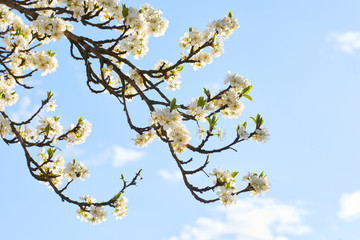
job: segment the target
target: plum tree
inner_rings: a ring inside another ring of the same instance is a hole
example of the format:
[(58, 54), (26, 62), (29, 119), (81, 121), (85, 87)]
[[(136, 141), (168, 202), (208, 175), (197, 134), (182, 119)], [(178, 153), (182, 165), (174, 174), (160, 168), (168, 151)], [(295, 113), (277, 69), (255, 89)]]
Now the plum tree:
[[(24, 0), (20, 1), (0, 0), (0, 36), (2, 40), (0, 48), (0, 135), (6, 144), (20, 144), (24, 152), (29, 173), (37, 180), (47, 185), (64, 201), (78, 206), (77, 214), (81, 219), (95, 224), (106, 220), (106, 207), (113, 208), (116, 218), (121, 218), (127, 215), (127, 198), (122, 195), (140, 179), (141, 169), (128, 182), (122, 174), (123, 187), (111, 198), (105, 201), (98, 202), (90, 195), (81, 196), (78, 202), (65, 194), (68, 187), (77, 179), (84, 180), (90, 175), (84, 163), (74, 160), (65, 162), (59, 146), (66, 143), (68, 147), (77, 144), (82, 144), (91, 132), (92, 124), (81, 117), (65, 131), (60, 122), (60, 117), (56, 115), (36, 118), (56, 109), (56, 104), (53, 92), (49, 91), (38, 110), (29, 118), (17, 123), (6, 111), (9, 107), (17, 102), (18, 97), (17, 88), (23, 88), (30, 91), (34, 88), (28, 84), (28, 80), (38, 71), (44, 76), (55, 71), (58, 65), (54, 52), (43, 47), (48, 43), (65, 37), (69, 42), (71, 57), (84, 63), (86, 70), (86, 83), (91, 92), (97, 94), (105, 92), (111, 95), (121, 104), (129, 126), (136, 134), (134, 144), (144, 148), (156, 138), (160, 139), (169, 150), (180, 171), (185, 185), (196, 200), (205, 203), (220, 201), (227, 206), (235, 202), (235, 196), (241, 193), (251, 191), (255, 194), (262, 194), (270, 190), (265, 172), (259, 174), (251, 172), (242, 178), (247, 184), (242, 190), (237, 190), (235, 178), (238, 173), (218, 168), (209, 173), (216, 178), (205, 187), (196, 186), (189, 181), (189, 176), (200, 173), (206, 173), (212, 154), (231, 149), (240, 142), (252, 139), (258, 142), (265, 142), (269, 135), (262, 118), (259, 114), (252, 119), (254, 123), (253, 130), (247, 132), (247, 122), (238, 125), (234, 139), (229, 143), (216, 148), (208, 148), (209, 139), (222, 140), (224, 130), (219, 124), (219, 118), (238, 119), (244, 110), (243, 98), (252, 100), (250, 93), (252, 86), (248, 79), (242, 76), (228, 72), (224, 81), (226, 88), (214, 93), (204, 87), (202, 95), (191, 99), (186, 103), (180, 103), (171, 94), (180, 89), (181, 72), (186, 65), (192, 66), (195, 70), (211, 63), (214, 57), (219, 57), (223, 52), (224, 41), (239, 27), (238, 20), (229, 12), (224, 18), (210, 22), (205, 30), (190, 28), (179, 41), (181, 50), (179, 59), (174, 63), (161, 59), (150, 69), (143, 69), (136, 63), (148, 54), (148, 38), (164, 35), (169, 23), (160, 11), (147, 4), (137, 8), (131, 7), (114, 0)], [(148, 111), (135, 116), (150, 119), (147, 125), (139, 125), (134, 122), (135, 115), (128, 103), (136, 98), (140, 99)], [(73, 27), (75, 24), (104, 34), (97, 34), (101, 39), (76, 34)], [(195, 126), (201, 139), (199, 144), (192, 144), (190, 125)], [(199, 155), (201, 160), (193, 158), (185, 159), (181, 155), (186, 151)], [(203, 194), (215, 190), (217, 194), (215, 198), (205, 198)], [(195, 168), (188, 168), (190, 162), (196, 164)], [(166, 85), (165, 90), (160, 89), (161, 85)]]

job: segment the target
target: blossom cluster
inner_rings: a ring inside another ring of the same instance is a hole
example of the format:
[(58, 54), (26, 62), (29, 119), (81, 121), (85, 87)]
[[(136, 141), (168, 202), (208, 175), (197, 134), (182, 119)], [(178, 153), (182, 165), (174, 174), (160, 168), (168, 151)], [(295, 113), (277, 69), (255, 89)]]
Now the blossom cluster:
[(221, 112), (224, 116), (225, 117), (232, 119), (237, 118), (241, 115), (244, 110), (244, 104), (240, 101), (240, 97), (243, 90), (251, 85), (249, 81), (245, 78), (236, 74), (232, 74), (229, 70), (227, 75), (224, 81), (224, 84), (229, 84), (231, 88), (219, 99), (215, 101), (214, 100), (214, 105), (219, 108), (226, 105), (227, 107), (221, 110)]
[(239, 138), (243, 138), (244, 140), (248, 140), (250, 136), (250, 134), (246, 131), (246, 127), (244, 126), (239, 126), (237, 130), (237, 134)]
[(7, 134), (11, 132), (11, 128), (9, 119), (5, 118), (3, 118), (0, 114), (0, 137), (5, 138)]
[(183, 117), (181, 115), (176, 109), (171, 110), (170, 108), (164, 108), (162, 109), (158, 109), (152, 112), (151, 115), (150, 121), (152, 125), (157, 125), (161, 126), (161, 129), (165, 131), (167, 135), (167, 137), (171, 140), (171, 144), (177, 153), (183, 153), (186, 149), (187, 145), (189, 144), (191, 139), (189, 131), (182, 121)]
[(265, 143), (269, 137), (270, 135), (267, 128), (265, 127), (261, 127), (260, 129), (256, 129), (255, 133), (257, 133), (252, 137), (255, 141), (259, 142), (261, 142)]
[(226, 206), (230, 206), (232, 204), (236, 203), (235, 192), (236, 194), (237, 189), (235, 185), (236, 185), (236, 181), (234, 179), (238, 172), (235, 172), (231, 173), (227, 170), (225, 171), (220, 168), (214, 169), (209, 173), (217, 178), (213, 182), (214, 186), (215, 184), (217, 190), (217, 194), (220, 200), (220, 202)]
[[(221, 203), (222, 203), (226, 206), (230, 206), (232, 204), (236, 203), (235, 195), (237, 190), (236, 186), (236, 182), (234, 179), (239, 172), (233, 172), (231, 173), (227, 170), (225, 171), (220, 168), (215, 169), (209, 174), (216, 177), (216, 180), (213, 181), (213, 183), (216, 187), (217, 193)], [(241, 180), (249, 182), (250, 187), (254, 196), (260, 195), (264, 196), (263, 195), (270, 190), (270, 185), (267, 178), (263, 171), (259, 176), (257, 173), (250, 173), (250, 172), (244, 176)]]
[(36, 136), (40, 136), (42, 135), (46, 138), (51, 138), (54, 143), (56, 142), (58, 137), (63, 134), (63, 126), (60, 124), (59, 119), (59, 118), (55, 116), (53, 117), (48, 117), (44, 118), (39, 121), (40, 124), (37, 126), (36, 131)]
[(125, 197), (121, 197), (117, 199), (115, 203), (115, 209), (113, 213), (114, 216), (116, 216), (116, 219), (121, 219), (128, 215), (128, 206), (127, 208), (128, 199)]
[[(89, 173), (85, 164), (81, 162), (79, 164), (75, 159), (71, 162), (70, 162), (65, 166), (64, 158), (60, 155), (54, 156), (55, 150), (48, 148), (47, 152), (43, 147), (37, 156), (41, 159), (39, 165), (41, 169), (37, 169), (40, 176), (47, 175), (47, 178), (50, 178), (50, 180), (56, 187), (60, 187), (62, 185), (62, 181), (65, 177), (68, 182), (75, 180), (78, 178), (83, 181), (88, 177), (89, 177)], [(49, 183), (45, 181), (44, 184), (48, 185)]]
[(22, 19), (18, 16), (11, 12), (6, 6), (0, 5), (0, 30), (4, 31), (6, 30), (10, 30), (8, 35), (5, 37), (3, 37), (3, 41), (6, 45), (5, 49), (10, 50), (14, 48), (14, 52), (16, 53), (27, 48), (32, 40), (31, 28), (27, 25), (25, 25)]
[(5, 44), (5, 49), (19, 54), (10, 56), (10, 64), (12, 73), (17, 76), (21, 75), (23, 70), (28, 69), (43, 69), (43, 76), (55, 70), (57, 66), (57, 62), (54, 56), (56, 54), (49, 52), (42, 50), (39, 52), (28, 50), (35, 37), (45, 44), (52, 40), (57, 41), (62, 37), (65, 30), (72, 30), (72, 26), (67, 22), (60, 18), (46, 15), (39, 15), (35, 21), (30, 25), (26, 25), (21, 18), (13, 13), (6, 7), (1, 5), (0, 8), (0, 29), (4, 31), (8, 28), (10, 28), (6, 37), (2, 37)]
[[(10, 57), (11, 61), (10, 64), (11, 70), (14, 75), (20, 76), (24, 74), (24, 71), (31, 69), (32, 70), (36, 69), (37, 70), (42, 70), (42, 77), (56, 70), (58, 66), (58, 62), (55, 56), (56, 54), (49, 50), (47, 51), (42, 50), (40, 51), (31, 51), (21, 52), (17, 54)], [(12, 78), (9, 75), (8, 78)]]
[[(171, 90), (174, 91), (180, 89), (180, 86), (181, 82), (179, 79), (181, 78), (180, 71), (183, 69), (181, 68), (174, 68), (174, 69), (167, 71), (164, 77), (163, 77), (159, 79), (163, 79), (168, 84), (166, 87), (167, 90)], [(154, 70), (161, 70), (166, 69), (172, 66), (172, 65), (169, 61), (165, 60), (158, 60), (158, 61), (154, 66)]]
[(253, 189), (253, 193), (252, 194), (256, 196), (257, 195), (263, 195), (270, 190), (270, 185), (267, 179), (267, 176), (265, 176), (263, 171), (259, 176), (257, 173), (250, 173), (250, 172), (241, 179), (244, 181), (248, 181)]
[[(228, 38), (238, 27), (239, 29), (238, 19), (234, 18), (230, 12), (229, 14), (222, 19), (210, 22), (207, 29), (203, 31), (200, 31), (195, 28), (189, 28), (189, 32), (185, 33), (183, 37), (180, 39), (179, 46), (184, 49), (190, 54), (200, 49), (200, 52), (190, 59), (196, 61), (191, 64), (195, 70), (208, 64), (212, 63), (213, 57), (218, 57), (224, 52), (223, 45), (224, 47), (223, 39)], [(212, 48), (210, 52), (204, 52), (201, 48), (208, 42)]]
[(154, 132), (152, 130), (148, 130), (150, 131), (144, 132), (141, 134), (137, 134), (136, 138), (134, 139), (135, 143), (135, 145), (137, 145), (142, 148), (147, 146), (149, 144), (154, 140), (156, 136)]
[[(51, 181), (56, 187), (60, 187), (62, 185), (62, 181), (64, 178), (64, 158), (60, 155), (58, 155), (53, 158), (54, 151), (50, 148), (46, 151), (43, 147), (38, 155), (38, 156), (41, 160), (39, 164), (41, 167), (41, 171), (39, 168), (38, 172), (40, 176), (44, 176), (43, 172), (49, 177), (50, 177), (49, 181)], [(47, 185), (49, 185), (49, 182), (43, 182)]]
[(66, 30), (72, 31), (73, 30), (73, 26), (68, 22), (62, 19), (62, 18), (44, 15), (39, 15), (35, 21), (33, 23), (30, 28), (36, 32), (40, 38), (43, 38), (42, 42), (47, 43), (51, 41), (57, 41), (61, 39), (64, 34)]
[[(145, 89), (145, 85), (144, 80), (141, 75), (140, 75), (136, 69), (130, 69), (129, 74), (130, 72), (130, 76), (129, 76), (136, 84), (140, 90), (144, 90)], [(129, 95), (133, 95), (137, 93), (137, 91), (129, 82), (125, 87), (125, 94), (129, 96)], [(131, 98), (128, 98), (128, 100), (131, 100)]]
[(68, 182), (75, 180), (78, 178), (82, 181), (84, 181), (90, 175), (87, 168), (84, 163), (80, 162), (79, 164), (75, 159), (73, 161), (68, 163), (63, 171), (63, 174), (66, 179), (67, 177)]
[[(82, 209), (78, 209), (77, 211), (78, 217), (81, 221), (90, 222), (95, 225), (107, 220), (106, 214), (106, 210), (101, 206), (90, 205), (90, 207), (85, 207)], [(79, 198), (86, 203), (91, 204), (96, 203), (96, 199), (95, 199), (90, 195), (85, 195)]]
[(208, 112), (214, 111), (214, 107), (211, 102), (209, 102), (205, 101), (203, 97), (199, 97), (199, 99), (193, 98), (192, 99), (188, 105), (188, 108), (187, 113), (195, 117), (195, 119), (201, 121), (201, 122), (205, 122), (208, 115)]
[(18, 95), (14, 89), (15, 85), (15, 80), (4, 76), (0, 75), (0, 111), (4, 111), (6, 106), (10, 106), (16, 103), (18, 99)]
[[(77, 210), (77, 215), (78, 217), (81, 221), (90, 222), (95, 225), (107, 220), (107, 213), (105, 209), (101, 206), (96, 206), (92, 204), (96, 203), (96, 199), (94, 198), (90, 195), (83, 195), (85, 196), (79, 198), (86, 203), (91, 205), (89, 207), (85, 207), (81, 209), (81, 208)], [(127, 208), (128, 199), (125, 197), (118, 197), (114, 203), (115, 209), (113, 212), (113, 215), (116, 216), (116, 219), (121, 219), (128, 215), (128, 206)]]
[(69, 134), (68, 132), (66, 139), (67, 139), (67, 145), (70, 146), (77, 144), (82, 144), (89, 135), (92, 129), (92, 124), (88, 121), (86, 119), (82, 119), (80, 116), (77, 126), (71, 124), (69, 129), (68, 130)]
[[(161, 16), (163, 15), (162, 11), (154, 9), (153, 7), (148, 4), (141, 6), (139, 10), (135, 8), (131, 7), (128, 8), (124, 5), (122, 5), (122, 17), (118, 17), (116, 13), (114, 13), (118, 20), (123, 19), (125, 26), (129, 28), (128, 32), (128, 37), (123, 40), (121, 44), (120, 48), (128, 53), (131, 53), (135, 59), (139, 59), (142, 57), (146, 56), (149, 50), (148, 47), (148, 41), (150, 36), (153, 35), (156, 37), (163, 36), (168, 26), (168, 20), (167, 20)], [(118, 5), (119, 9), (121, 7)]]
[(251, 84), (248, 79), (242, 76), (240, 76), (236, 73), (237, 74), (231, 74), (231, 73), (229, 70), (228, 73), (224, 81), (224, 84), (229, 84), (236, 92), (240, 92), (247, 87), (249, 87)]
[(241, 115), (244, 110), (244, 104), (240, 100), (243, 91), (251, 86), (250, 82), (245, 78), (237, 74), (233, 74), (229, 71), (224, 81), (225, 84), (229, 84), (229, 90), (224, 92), (220, 97), (214, 99), (214, 95), (208, 96), (213, 100), (209, 101), (203, 97), (193, 98), (188, 105), (187, 113), (195, 117), (195, 119), (205, 123), (207, 117), (208, 117), (210, 112), (214, 112), (216, 109), (220, 109), (220, 112), (224, 117), (232, 119), (237, 118)]

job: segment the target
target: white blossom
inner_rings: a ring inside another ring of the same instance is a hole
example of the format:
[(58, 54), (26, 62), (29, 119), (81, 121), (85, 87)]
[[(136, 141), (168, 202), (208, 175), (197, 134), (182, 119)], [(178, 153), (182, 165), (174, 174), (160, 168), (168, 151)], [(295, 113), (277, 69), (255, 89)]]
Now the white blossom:
[(242, 139), (248, 140), (250, 135), (246, 130), (247, 129), (243, 126), (239, 126), (237, 132), (237, 134), (239, 138), (244, 138)]
[(0, 114), (0, 137), (5, 138), (7, 134), (9, 134), (11, 132), (11, 128), (9, 119), (5, 118), (3, 118)]
[(64, 165), (64, 158), (60, 155), (55, 156), (55, 157), (52, 156), (50, 157), (43, 147), (38, 155), (38, 156), (41, 160), (39, 164), (41, 167), (41, 171), (39, 168), (38, 173), (40, 176), (44, 175), (43, 172), (49, 177), (48, 182), (46, 181), (42, 182), (46, 185), (49, 185), (49, 189), (50, 187), (49, 182), (52, 182), (56, 187), (60, 187), (62, 184)]
[(267, 179), (267, 177), (263, 172), (259, 175), (255, 173), (251, 173), (249, 172), (241, 179), (244, 181), (250, 182), (249, 183), (253, 189), (253, 191), (252, 193), (254, 196), (261, 195), (263, 196), (266, 192), (270, 191), (270, 185)]
[(236, 203), (236, 199), (234, 195), (234, 194), (236, 191), (236, 189), (229, 188), (223, 187), (225, 186), (221, 186), (217, 188), (217, 194), (219, 198), (221, 203), (225, 205), (224, 206), (228, 207), (229, 206)]
[(182, 123), (182, 117), (177, 110), (171, 110), (168, 108), (162, 108), (164, 109), (159, 109), (152, 112), (150, 120), (151, 124), (155, 125), (159, 125), (166, 131), (168, 136), (170, 140), (172, 140), (171, 144), (177, 153), (183, 153), (186, 149), (187, 145), (190, 143), (191, 139), (190, 133), (186, 126)]
[(218, 131), (218, 134), (217, 134), (220, 141), (223, 141), (225, 138), (225, 132), (222, 128), (221, 126)]
[(91, 205), (90, 216), (88, 217), (88, 221), (92, 222), (93, 225), (98, 224), (102, 222), (107, 220), (106, 215), (106, 210), (102, 207), (95, 206)]
[(128, 199), (125, 197), (120, 197), (122, 198), (118, 198), (115, 203), (115, 209), (113, 213), (114, 216), (116, 216), (116, 219), (121, 219), (128, 215), (128, 206), (127, 208)]
[(57, 106), (55, 103), (56, 103), (56, 100), (52, 101), (54, 102), (48, 102), (47, 106), (48, 106), (46, 110), (47, 112), (51, 111), (55, 111), (55, 110)]
[(188, 108), (187, 113), (194, 116), (196, 120), (198, 120), (202, 122), (205, 122), (208, 114), (207, 112), (210, 108), (211, 109), (210, 103), (205, 103), (205, 105), (203, 106), (198, 106), (198, 100), (194, 98), (193, 97), (191, 101), (188, 105)]
[(47, 117), (42, 119), (38, 122), (41, 123), (37, 126), (36, 130), (36, 134), (38, 135), (42, 135), (45, 137), (54, 139), (53, 140), (53, 142), (56, 142), (58, 137), (62, 134), (63, 127), (61, 126), (58, 118), (56, 117), (50, 118), (52, 117)]
[(18, 94), (13, 90), (15, 86), (15, 81), (11, 78), (0, 75), (0, 111), (4, 111), (6, 106), (10, 106), (16, 103), (18, 99)]
[(152, 130), (145, 132), (141, 134), (137, 134), (136, 138), (132, 140), (136, 141), (135, 142), (135, 145), (137, 145), (142, 148), (147, 146), (149, 144), (154, 140), (156, 136)]
[(227, 170), (228, 171), (224, 171), (220, 168), (214, 168), (212, 172), (208, 173), (211, 175), (215, 176), (216, 178), (217, 179), (212, 182), (216, 186), (217, 194), (220, 200), (220, 202), (226, 206), (230, 206), (232, 204), (236, 203), (235, 192), (236, 194), (237, 189), (235, 185), (236, 185), (236, 181), (235, 181), (233, 176), (235, 176), (238, 172), (234, 172), (235, 175), (233, 175)]
[(68, 179), (66, 180), (69, 182), (78, 178), (80, 178), (81, 181), (84, 181), (90, 175), (85, 164), (81, 162), (79, 163), (74, 160), (73, 161), (68, 163), (63, 171), (63, 173), (64, 177)]
[(224, 81), (224, 84), (228, 84), (229, 83), (231, 87), (235, 88), (236, 93), (237, 92), (240, 92), (245, 88), (251, 85), (251, 84), (248, 80), (248, 79), (242, 76), (240, 76), (237, 74), (231, 74), (230, 70), (229, 72), (228, 70), (228, 74), (226, 77)]
[(82, 144), (88, 136), (89, 136), (92, 129), (92, 124), (88, 121), (85, 119), (80, 118), (80, 119), (77, 125), (71, 124), (69, 129), (67, 130), (70, 131), (67, 135), (66, 140), (67, 138), (67, 145), (70, 146), (77, 144)]
[(266, 142), (270, 135), (268, 132), (268, 129), (265, 127), (261, 127), (260, 129), (256, 129), (255, 133), (257, 133), (252, 137), (257, 143), (261, 142), (265, 143)]
[[(171, 70), (166, 72), (164, 77), (160, 79), (167, 81), (168, 86), (165, 87), (167, 88), (165, 89), (173, 91), (180, 89), (180, 86), (181, 82), (179, 79), (181, 78), (180, 71), (175, 68)], [(154, 69), (157, 70), (162, 70), (171, 67), (172, 65), (173, 64), (166, 60), (158, 60), (158, 62), (154, 65)]]

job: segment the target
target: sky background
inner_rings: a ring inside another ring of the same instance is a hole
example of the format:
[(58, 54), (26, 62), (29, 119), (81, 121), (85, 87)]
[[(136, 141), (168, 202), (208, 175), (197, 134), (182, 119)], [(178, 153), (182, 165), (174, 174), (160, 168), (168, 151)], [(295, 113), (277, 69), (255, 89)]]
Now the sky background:
[[(358, 240), (360, 236), (360, 156), (359, 152), (360, 54), (360, 2), (355, 0), (251, 1), (149, 1), (149, 3), (162, 11), (170, 23), (165, 37), (150, 38), (150, 54), (136, 64), (145, 68), (151, 68), (159, 58), (175, 62), (179, 56), (178, 40), (190, 27), (204, 29), (209, 20), (222, 18), (231, 10), (242, 26), (225, 43), (225, 53), (211, 64), (197, 71), (188, 66), (183, 69), (181, 90), (170, 95), (187, 102), (193, 97), (201, 95), (204, 86), (214, 91), (224, 87), (223, 82), (228, 70), (247, 77), (254, 87), (251, 93), (253, 101), (244, 101), (245, 110), (239, 121), (223, 121), (228, 141), (235, 135), (235, 125), (261, 112), (271, 135), (266, 145), (250, 141), (235, 146), (238, 152), (230, 151), (214, 156), (208, 171), (215, 167), (237, 171), (242, 175), (250, 171), (267, 173), (273, 190), (264, 196), (255, 199), (248, 193), (238, 196), (238, 205), (224, 209), (219, 203), (205, 205), (196, 201), (179, 178), (176, 165), (162, 142), (156, 141), (145, 149), (134, 147), (132, 139), (136, 135), (128, 129), (121, 106), (108, 94), (94, 95), (87, 90), (83, 63), (71, 59), (66, 38), (49, 46), (57, 53), (59, 68), (55, 73), (42, 77), (36, 76), (29, 81), (36, 87), (31, 91), (22, 91), (18, 103), (7, 110), (14, 119), (24, 119), (32, 113), (45, 97), (48, 90), (54, 91), (58, 106), (56, 113), (65, 127), (82, 116), (93, 123), (92, 133), (83, 145), (63, 149), (62, 153), (68, 162), (73, 158), (86, 163), (91, 175), (86, 181), (72, 184), (68, 192), (73, 198), (89, 193), (99, 201), (111, 198), (121, 188), (120, 173), (131, 179), (138, 169), (143, 169), (143, 180), (135, 187), (129, 188), (125, 195), (129, 200), (129, 215), (121, 221), (115, 219), (109, 210), (107, 222), (95, 226), (77, 220), (75, 207), (64, 203), (44, 185), (32, 178), (26, 168), (24, 153), (19, 146), (9, 146), (0, 142), (0, 201), (2, 216), (0, 220), (0, 239), (36, 239), (46, 237), (53, 239), (149, 239), (172, 240), (288, 240), (296, 239), (323, 240)], [(212, 180), (201, 174), (193, 180), (205, 184)], [(135, 112), (143, 121), (148, 119), (134, 102)], [(124, 2), (137, 7), (147, 2), (134, 0)], [(87, 34), (83, 29), (75, 28), (74, 33)], [(238, 188), (245, 186), (239, 178)]]

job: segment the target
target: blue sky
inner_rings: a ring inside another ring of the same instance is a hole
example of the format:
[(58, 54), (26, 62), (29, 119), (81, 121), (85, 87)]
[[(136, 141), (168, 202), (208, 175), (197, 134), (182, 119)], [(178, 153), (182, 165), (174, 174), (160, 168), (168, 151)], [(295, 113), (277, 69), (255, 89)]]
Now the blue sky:
[[(203, 85), (214, 90), (221, 87), (227, 71), (236, 72), (248, 78), (253, 84), (252, 95), (254, 102), (244, 102), (245, 110), (239, 122), (243, 122), (251, 116), (261, 113), (270, 132), (270, 139), (265, 145), (250, 141), (236, 146), (237, 152), (230, 151), (215, 156), (208, 171), (217, 166), (244, 174), (248, 171), (266, 171), (273, 189), (263, 197), (254, 199), (248, 194), (240, 195), (236, 207), (224, 208), (218, 203), (205, 205), (195, 201), (178, 177), (176, 166), (164, 144), (158, 141), (144, 149), (135, 148), (131, 139), (136, 135), (128, 129), (121, 106), (111, 96), (91, 94), (86, 87), (83, 63), (70, 59), (66, 39), (50, 46), (57, 54), (60, 65), (56, 72), (43, 78), (37, 77), (31, 80), (35, 86), (34, 91), (22, 91), (18, 104), (10, 109), (11, 116), (23, 119), (37, 107), (48, 90), (54, 91), (58, 106), (56, 113), (61, 117), (61, 122), (65, 127), (81, 116), (93, 122), (93, 130), (85, 144), (63, 150), (63, 154), (68, 160), (74, 158), (87, 164), (91, 175), (87, 181), (74, 184), (67, 192), (75, 198), (84, 194), (90, 194), (98, 199), (111, 197), (121, 187), (120, 174), (124, 173), (130, 179), (138, 169), (143, 168), (143, 179), (137, 187), (128, 189), (126, 196), (129, 200), (129, 216), (118, 222), (108, 212), (108, 221), (96, 226), (80, 222), (76, 217), (76, 208), (65, 204), (45, 186), (32, 179), (26, 168), (24, 155), (19, 147), (0, 143), (0, 176), (2, 216), (0, 220), (0, 239), (33, 239), (48, 235), (55, 240), (64, 238), (105, 239), (216, 240), (235, 239), (239, 240), (332, 239), (358, 240), (360, 235), (360, 181), (358, 177), (360, 169), (359, 139), (360, 65), (360, 2), (355, 0), (333, 1), (211, 1), (185, 1), (180, 2), (152, 1), (148, 3), (163, 11), (170, 23), (166, 35), (159, 38), (150, 38), (150, 54), (138, 64), (149, 68), (159, 59), (167, 59), (174, 62), (179, 56), (180, 50), (177, 46), (179, 39), (190, 26), (203, 30), (209, 20), (221, 18), (231, 10), (242, 26), (225, 43), (225, 53), (210, 65), (195, 72), (188, 66), (184, 69), (182, 77), (182, 90), (173, 95), (186, 101), (201, 94)], [(233, 135), (234, 124), (230, 121), (223, 121), (229, 142)], [(125, 2), (136, 7), (147, 2), (136, 0)], [(202, 175), (194, 181), (209, 181)]]

